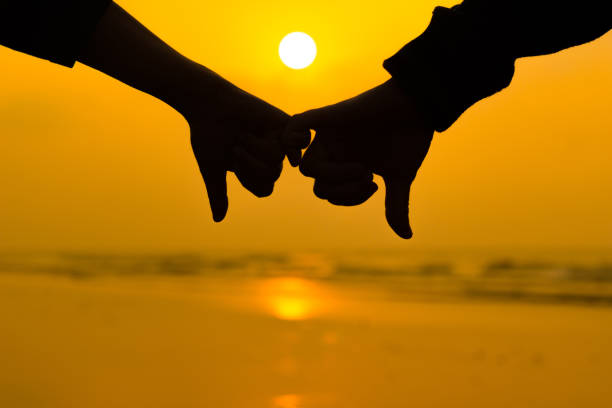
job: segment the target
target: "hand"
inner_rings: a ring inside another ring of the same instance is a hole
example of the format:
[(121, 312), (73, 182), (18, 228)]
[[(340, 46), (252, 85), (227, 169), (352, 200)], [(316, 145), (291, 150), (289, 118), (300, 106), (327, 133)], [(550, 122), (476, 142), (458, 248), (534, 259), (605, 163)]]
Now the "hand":
[(272, 193), (275, 182), (280, 176), (285, 155), (280, 140), (289, 118), (286, 113), (242, 90), (212, 72), (202, 67), (202, 74), (196, 81), (192, 81), (188, 86), (196, 91), (181, 95), (178, 110), (184, 115), (190, 126), (192, 147), (206, 187), (214, 221), (219, 222), (225, 218), (228, 207), (226, 175), (228, 171), (234, 172), (242, 185), (257, 197), (266, 197)]
[[(304, 130), (311, 129), (316, 130), (316, 137), (304, 155), (299, 168), (304, 175), (315, 179), (314, 188), (315, 195), (336, 205), (358, 205), (366, 201), (376, 192), (378, 187), (373, 181), (373, 173), (382, 176), (386, 187), (386, 218), (392, 229), (401, 237), (407, 239), (412, 236), (408, 213), (410, 188), (418, 170), (428, 151), (434, 132), (429, 119), (419, 111), (416, 103), (392, 79), (360, 95), (337, 104), (309, 111), (293, 117), (283, 138), (284, 143), (288, 149), (296, 151), (307, 146), (310, 141), (304, 134)], [(300, 160), (298, 155), (294, 160)]]
[(183, 56), (161, 40), (115, 3), (111, 3), (98, 24), (96, 30), (79, 57), (79, 61), (165, 102), (183, 115), (190, 125), (192, 146), (206, 186), (214, 220), (218, 222), (224, 219), (228, 208), (226, 173), (231, 170), (236, 174), (241, 184), (258, 197), (269, 196), (281, 172), (284, 153), (279, 140), (289, 118), (286, 113), (243, 91), (201, 65)]

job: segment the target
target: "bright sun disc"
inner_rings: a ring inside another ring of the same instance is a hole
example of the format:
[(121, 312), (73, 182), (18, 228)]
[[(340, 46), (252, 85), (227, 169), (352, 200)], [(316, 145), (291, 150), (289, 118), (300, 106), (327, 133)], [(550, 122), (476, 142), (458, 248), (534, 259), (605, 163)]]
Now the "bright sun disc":
[(279, 48), (279, 54), (282, 61), (285, 65), (293, 69), (302, 69), (311, 65), (315, 58), (317, 53), (317, 48), (315, 42), (308, 34), (301, 32), (293, 32), (285, 36), (280, 43)]

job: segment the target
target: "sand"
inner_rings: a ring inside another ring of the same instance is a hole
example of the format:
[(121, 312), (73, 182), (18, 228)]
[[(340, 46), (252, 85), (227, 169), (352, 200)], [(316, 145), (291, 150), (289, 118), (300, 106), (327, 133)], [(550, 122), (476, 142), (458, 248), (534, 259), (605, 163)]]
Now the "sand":
[(353, 280), (290, 276), (286, 271), (268, 276), (177, 275), (81, 276), (4, 271), (0, 276), (0, 407), (130, 407), (333, 408), (390, 407), (603, 407), (612, 405), (612, 307), (602, 304), (518, 301), (450, 296), (425, 298), (376, 280)]

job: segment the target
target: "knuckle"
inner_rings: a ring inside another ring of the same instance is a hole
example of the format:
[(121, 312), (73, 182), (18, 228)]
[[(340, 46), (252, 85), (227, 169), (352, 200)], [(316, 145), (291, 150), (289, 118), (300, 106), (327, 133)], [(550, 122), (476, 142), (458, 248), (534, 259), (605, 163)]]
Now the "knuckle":
[(309, 177), (314, 177), (313, 168), (311, 162), (311, 161), (306, 158), (303, 158), (301, 163), (299, 167), (300, 171), (304, 176)]
[(279, 163), (282, 167), (282, 162), (284, 161), (286, 154), (284, 151), (280, 150), (276, 152), (275, 151), (273, 159), (275, 161), (273, 162)]
[(252, 191), (255, 196), (259, 198), (262, 198), (270, 196), (273, 192), (274, 186), (274, 184), (270, 184), (265, 186), (260, 186)]
[(313, 192), (315, 196), (321, 199), (326, 200), (328, 196), (327, 191), (327, 190), (323, 184), (317, 181), (315, 181), (315, 183), (313, 187)]
[(310, 145), (311, 141), (311, 134), (309, 130), (302, 136), (302, 137), (298, 142), (299, 147), (303, 148), (307, 148)]
[(272, 178), (272, 181), (275, 182), (281, 177), (282, 173), (283, 165), (282, 161), (281, 161), (274, 171), (271, 178)]

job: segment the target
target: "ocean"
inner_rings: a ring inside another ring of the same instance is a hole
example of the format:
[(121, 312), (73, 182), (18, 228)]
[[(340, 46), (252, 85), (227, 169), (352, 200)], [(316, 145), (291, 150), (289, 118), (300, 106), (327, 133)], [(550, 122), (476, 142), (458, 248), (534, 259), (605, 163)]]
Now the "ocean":
[(335, 250), (288, 253), (253, 251), (204, 251), (200, 253), (0, 253), (0, 407), (192, 407), (265, 408), (461, 407), (600, 407), (612, 405), (612, 350), (612, 252), (604, 249), (578, 250), (452, 250)]

